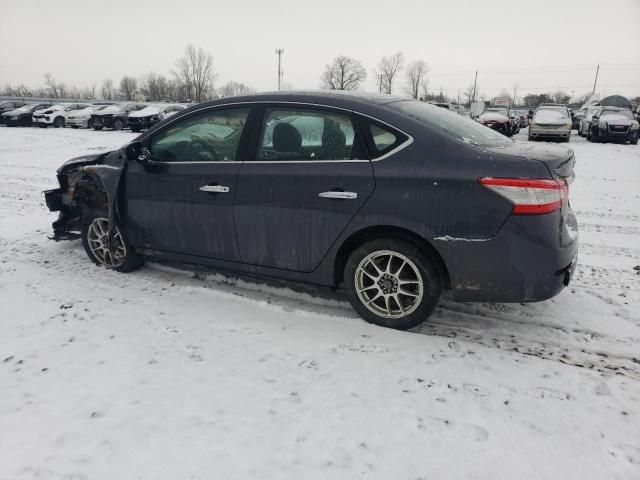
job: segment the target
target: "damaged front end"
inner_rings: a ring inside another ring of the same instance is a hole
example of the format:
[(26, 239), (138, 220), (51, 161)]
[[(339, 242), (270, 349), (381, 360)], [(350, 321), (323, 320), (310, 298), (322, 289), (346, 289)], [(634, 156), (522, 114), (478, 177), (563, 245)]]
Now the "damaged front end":
[(86, 212), (92, 209), (101, 209), (108, 213), (109, 225), (111, 231), (117, 211), (116, 201), (119, 183), (126, 161), (125, 152), (118, 150), (107, 153), (77, 157), (66, 162), (57, 171), (57, 176), (60, 188), (44, 191), (46, 204), (49, 210), (60, 212), (57, 220), (52, 224), (53, 230), (53, 241), (66, 240), (79, 238), (82, 227), (82, 219)]

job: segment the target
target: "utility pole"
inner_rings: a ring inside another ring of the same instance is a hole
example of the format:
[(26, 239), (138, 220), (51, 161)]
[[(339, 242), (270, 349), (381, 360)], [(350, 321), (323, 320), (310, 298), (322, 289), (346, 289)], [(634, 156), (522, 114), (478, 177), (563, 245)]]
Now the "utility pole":
[(476, 69), (475, 76), (473, 91), (471, 102), (472, 103), (474, 103), (475, 99), (477, 82), (478, 71)]
[(592, 95), (595, 95), (596, 86), (598, 77), (599, 69), (599, 65), (598, 63), (597, 68), (594, 83)]
[(282, 48), (279, 48), (275, 50), (275, 52), (278, 56), (278, 83), (277, 81), (278, 89), (279, 92), (281, 89), (281, 83), (283, 75), (282, 69), (281, 66), (281, 58), (284, 51)]

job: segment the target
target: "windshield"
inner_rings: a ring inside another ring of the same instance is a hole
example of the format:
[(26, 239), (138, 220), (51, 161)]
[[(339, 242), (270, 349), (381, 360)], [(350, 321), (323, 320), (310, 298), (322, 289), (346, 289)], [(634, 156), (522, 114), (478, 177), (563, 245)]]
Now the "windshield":
[(512, 141), (501, 134), (474, 121), (445, 109), (440, 108), (423, 102), (412, 100), (394, 102), (388, 105), (390, 107), (408, 115), (426, 124), (440, 129), (460, 140), (469, 143), (480, 146), (500, 146), (512, 144)]
[(633, 115), (631, 111), (625, 110), (621, 110), (617, 111), (613, 110), (604, 110), (599, 117), (606, 117), (610, 119), (622, 119), (633, 120)]
[(100, 111), (105, 113), (110, 112), (117, 112), (121, 111), (125, 108), (125, 104), (115, 104), (117, 105), (112, 105), (108, 106), (105, 108), (100, 110)]

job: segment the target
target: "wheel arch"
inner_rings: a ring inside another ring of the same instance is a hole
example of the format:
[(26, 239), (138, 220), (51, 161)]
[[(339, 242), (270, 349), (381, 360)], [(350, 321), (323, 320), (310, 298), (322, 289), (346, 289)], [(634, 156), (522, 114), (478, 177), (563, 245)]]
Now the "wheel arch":
[(333, 278), (334, 285), (338, 286), (343, 280), (344, 269), (347, 261), (351, 253), (365, 243), (374, 239), (383, 238), (391, 238), (400, 239), (411, 243), (415, 245), (426, 255), (434, 261), (434, 265), (437, 269), (442, 279), (444, 288), (451, 289), (451, 281), (449, 272), (442, 257), (429, 241), (423, 237), (410, 230), (395, 226), (387, 225), (367, 227), (352, 233), (341, 245), (334, 259)]

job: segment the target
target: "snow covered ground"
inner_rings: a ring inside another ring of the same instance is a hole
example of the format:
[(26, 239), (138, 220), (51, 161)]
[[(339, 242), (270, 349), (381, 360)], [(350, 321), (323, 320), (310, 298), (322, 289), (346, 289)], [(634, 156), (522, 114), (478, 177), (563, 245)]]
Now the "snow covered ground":
[(128, 276), (95, 267), (86, 257), (79, 241), (55, 243), (46, 239), (55, 216), (46, 210), (40, 190), (56, 186), (55, 169), (69, 157), (116, 147), (134, 137), (129, 133), (0, 127), (0, 479), (290, 479), (365, 478), (388, 479), (640, 479), (640, 274), (633, 267), (640, 264), (640, 146), (590, 144), (575, 135), (570, 142), (577, 156), (577, 180), (571, 188), (572, 203), (580, 221), (581, 249), (578, 268), (572, 285), (555, 299), (535, 305), (465, 304), (444, 300), (430, 321), (415, 332), (398, 332), (372, 326), (357, 318), (342, 296), (152, 264)]

